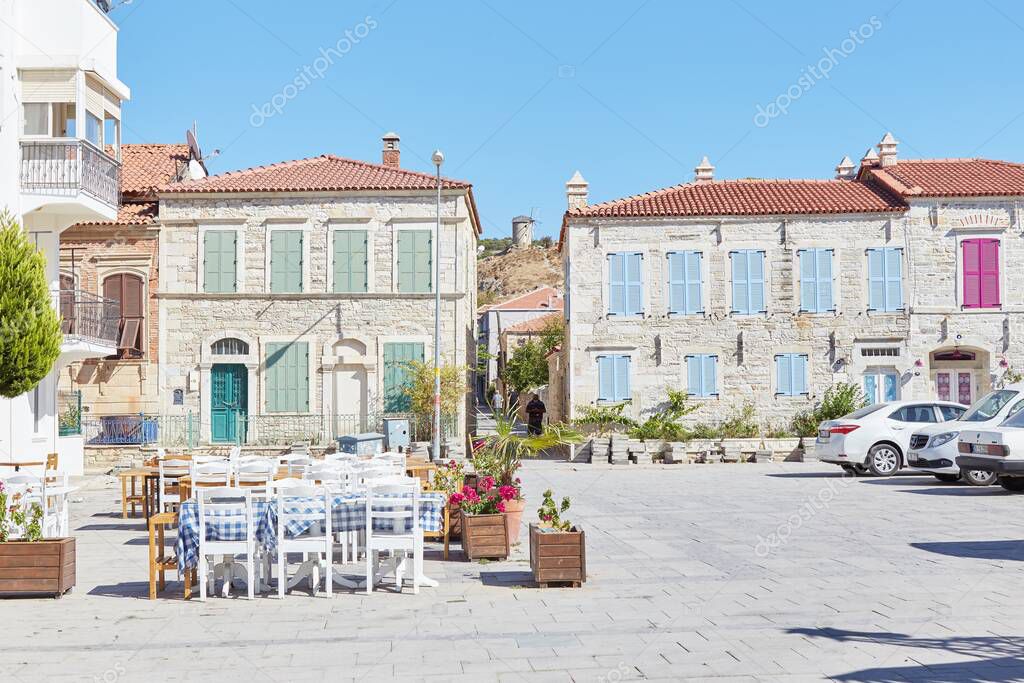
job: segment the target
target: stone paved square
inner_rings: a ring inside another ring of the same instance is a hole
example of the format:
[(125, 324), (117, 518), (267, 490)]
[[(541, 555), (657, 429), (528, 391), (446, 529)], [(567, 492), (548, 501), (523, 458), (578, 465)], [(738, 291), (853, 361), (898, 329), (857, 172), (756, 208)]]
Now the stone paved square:
[(78, 546), (78, 585), (61, 600), (8, 600), (3, 603), (5, 630), (0, 680), (437, 681), (606, 681), (639, 680), (902, 681), (1024, 680), (1024, 523), (1019, 512), (1024, 499), (994, 487), (982, 489), (940, 483), (928, 477), (842, 478), (837, 469), (817, 463), (609, 466), (527, 462), (523, 476), (529, 503), (523, 520), (530, 521), (545, 487), (574, 499), (569, 518), (586, 530), (588, 581), (582, 589), (532, 588), (525, 546), (507, 562), (465, 563), (457, 546), (451, 562), (442, 562), (436, 544), (428, 550), (427, 573), (442, 583), (413, 594), (336, 592), (332, 600), (297, 590), (282, 601), (273, 596), (184, 602), (177, 581), (156, 601), (148, 601), (146, 537), (140, 520), (121, 520), (117, 483), (109, 476), (85, 477), (72, 519)]

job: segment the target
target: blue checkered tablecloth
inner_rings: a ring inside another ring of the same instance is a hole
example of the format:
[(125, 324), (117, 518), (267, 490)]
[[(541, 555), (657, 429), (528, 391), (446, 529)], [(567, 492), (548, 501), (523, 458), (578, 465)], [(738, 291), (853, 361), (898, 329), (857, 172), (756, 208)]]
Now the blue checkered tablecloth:
[[(178, 538), (176, 544), (179, 572), (198, 566), (199, 532), (198, 506), (195, 500), (187, 500), (180, 505)], [(365, 528), (366, 512), (365, 495), (361, 494), (335, 495), (332, 502), (332, 532), (353, 531)], [(277, 499), (254, 501), (254, 515), (257, 527), (256, 532), (257, 544), (270, 553), (276, 552), (277, 532)], [(432, 532), (442, 530), (446, 498), (442, 493), (431, 492), (420, 494), (420, 524), (423, 530)], [(245, 538), (244, 518), (231, 514), (219, 520), (215, 517), (207, 522), (207, 540), (232, 541)], [(296, 498), (288, 503), (295, 512), (306, 513), (322, 510), (322, 503), (310, 498)], [(315, 522), (309, 521), (293, 521), (287, 526), (286, 533), (291, 536), (303, 533)], [(375, 523), (375, 529), (390, 530), (392, 521), (384, 519)], [(384, 498), (392, 497), (409, 501), (395, 507), (407, 507), (412, 503), (409, 496), (380, 496)]]

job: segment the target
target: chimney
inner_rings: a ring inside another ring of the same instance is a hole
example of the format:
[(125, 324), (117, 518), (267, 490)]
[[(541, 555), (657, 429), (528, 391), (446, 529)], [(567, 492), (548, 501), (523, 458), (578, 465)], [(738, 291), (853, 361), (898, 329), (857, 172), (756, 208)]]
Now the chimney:
[(577, 169), (572, 177), (566, 184), (566, 191), (568, 206), (568, 210), (583, 209), (588, 205), (589, 185)]
[(873, 148), (869, 148), (861, 160), (861, 165), (864, 167), (873, 167), (878, 165), (879, 159), (879, 155)]
[(700, 164), (695, 169), (695, 181), (699, 183), (713, 181), (714, 177), (714, 171), (715, 167), (711, 164), (707, 156), (704, 156)]
[(383, 137), (382, 165), (395, 168), (400, 168), (400, 162), (399, 135), (393, 132), (388, 132)]
[(888, 167), (896, 165), (897, 161), (897, 149), (898, 141), (894, 138), (890, 132), (887, 132), (877, 146), (881, 167)]
[(856, 167), (848, 156), (844, 156), (839, 165), (835, 168), (836, 174), (836, 179), (843, 179), (852, 180), (855, 176)]

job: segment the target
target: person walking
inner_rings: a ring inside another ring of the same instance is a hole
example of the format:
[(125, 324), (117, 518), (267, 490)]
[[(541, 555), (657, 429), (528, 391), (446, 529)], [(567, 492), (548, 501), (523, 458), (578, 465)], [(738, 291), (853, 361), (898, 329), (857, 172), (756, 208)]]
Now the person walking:
[(527, 405), (526, 410), (528, 417), (528, 433), (531, 435), (538, 435), (542, 433), (543, 418), (546, 411), (546, 406), (540, 399), (539, 394), (534, 394), (531, 401)]

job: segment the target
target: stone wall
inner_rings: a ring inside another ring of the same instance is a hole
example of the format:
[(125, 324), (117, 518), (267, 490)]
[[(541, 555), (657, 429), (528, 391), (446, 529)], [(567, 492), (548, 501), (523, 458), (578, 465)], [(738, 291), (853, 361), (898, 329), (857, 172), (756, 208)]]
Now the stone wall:
[[(1023, 331), (1024, 271), (1019, 267), (1024, 249), (1011, 202), (981, 201), (970, 203), (915, 203), (909, 214), (730, 218), (718, 220), (676, 219), (571, 219), (562, 252), (571, 269), (570, 298), (571, 393), (566, 400), (574, 407), (597, 402), (597, 355), (611, 353), (631, 356), (632, 400), (628, 410), (634, 417), (655, 409), (665, 397), (667, 389), (686, 389), (686, 354), (717, 353), (719, 398), (691, 399), (703, 405), (688, 421), (717, 422), (747, 402), (753, 403), (762, 422), (783, 427), (794, 413), (810, 407), (830, 384), (843, 380), (860, 382), (865, 369), (881, 365), (899, 374), (902, 398), (935, 397), (935, 382), (930, 353), (959, 344), (978, 350), (975, 398), (991, 387), (1003, 371), (997, 366), (1002, 356), (1019, 369), (1024, 359), (1010, 340)], [(958, 298), (958, 237), (994, 234), (1002, 239), (1003, 308), (976, 312), (962, 310)], [(643, 315), (627, 319), (607, 316), (607, 254), (624, 250), (643, 252), (644, 290)], [(886, 246), (904, 249), (904, 313), (868, 312), (867, 248)], [(685, 249), (703, 251), (704, 315), (669, 316), (666, 252)], [(813, 247), (834, 249), (835, 313), (799, 313), (798, 250)], [(759, 249), (766, 251), (766, 314), (745, 316), (731, 314), (730, 250)], [(807, 353), (810, 396), (804, 397), (775, 396), (775, 353)], [(898, 355), (880, 359), (864, 355), (864, 348), (893, 347)]]
[[(383, 390), (383, 345), (388, 342), (422, 341), (428, 363), (433, 357), (434, 295), (397, 293), (394, 245), (396, 229), (434, 229), (434, 198), (428, 193), (391, 193), (387, 196), (298, 196), (206, 198), (164, 196), (161, 202), (161, 258), (163, 262), (160, 301), (163, 340), (161, 383), (164, 412), (209, 415), (209, 378), (212, 362), (239, 362), (249, 367), (249, 413), (262, 413), (265, 392), (263, 370), (267, 342), (302, 341), (310, 345), (310, 413), (352, 413), (376, 409)], [(475, 362), (476, 238), (464, 195), (449, 193), (444, 202), (441, 249), (441, 316), (442, 362), (472, 367)], [(230, 294), (208, 294), (201, 290), (201, 234), (207, 229), (238, 231), (240, 292)], [(369, 234), (369, 292), (353, 294), (333, 294), (331, 230), (364, 228)], [(297, 294), (270, 294), (267, 273), (268, 229), (304, 230), (304, 292)], [(246, 357), (213, 358), (209, 345), (223, 337), (239, 337), (251, 347)], [(361, 403), (336, 391), (335, 376), (342, 370), (359, 374)], [(186, 390), (184, 406), (168, 405), (174, 388)], [(459, 424), (465, 425), (465, 408)]]

